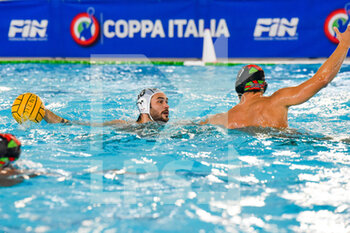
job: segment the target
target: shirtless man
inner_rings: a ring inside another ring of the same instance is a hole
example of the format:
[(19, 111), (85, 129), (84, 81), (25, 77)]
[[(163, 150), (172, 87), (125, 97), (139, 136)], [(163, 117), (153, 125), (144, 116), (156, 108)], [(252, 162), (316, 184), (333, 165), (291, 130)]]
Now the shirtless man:
[(0, 187), (9, 187), (20, 183), (29, 178), (36, 177), (42, 173), (34, 171), (28, 170), (18, 169), (13, 166), (14, 162), (19, 159), (21, 152), (21, 143), (14, 135), (6, 133), (4, 134), (0, 133)]
[[(168, 99), (166, 95), (157, 88), (147, 88), (143, 90), (138, 96), (137, 103), (136, 102), (140, 114), (136, 122), (136, 123), (140, 124), (149, 122), (153, 121), (166, 123), (169, 119), (169, 110)], [(55, 114), (49, 110), (45, 108), (45, 115), (44, 119), (49, 123), (71, 123), (69, 121)], [(130, 122), (122, 120), (118, 119), (102, 123), (93, 123), (71, 122), (76, 124), (96, 126), (107, 126), (119, 124), (126, 124)]]
[(1, 134), (0, 132), (0, 187), (5, 187), (12, 186), (19, 183), (23, 181), (23, 177), (22, 179), (19, 178), (11, 179), (8, 177), (21, 174), (21, 172), (17, 170), (17, 169), (13, 167), (13, 163), (20, 157), (21, 149), (21, 144), (17, 138), (11, 134)]
[(253, 65), (244, 66), (238, 73), (236, 83), (236, 90), (240, 98), (240, 102), (226, 113), (222, 113), (211, 116), (200, 124), (208, 124), (221, 125), (230, 129), (247, 127), (252, 126), (270, 127), (283, 129), (288, 127), (288, 110), (290, 106), (302, 104), (311, 98), (334, 79), (347, 55), (350, 44), (350, 27), (349, 25), (344, 33), (340, 33), (338, 29), (334, 28), (339, 42), (338, 46), (333, 53), (318, 70), (315, 75), (308, 80), (295, 87), (291, 87), (283, 88), (277, 91), (270, 96), (262, 96), (268, 86), (265, 81), (264, 72), (259, 66)]
[[(13, 163), (19, 158), (21, 151), (21, 144), (17, 138), (11, 134), (4, 134), (0, 133), (0, 171), (4, 171), (5, 168), (11, 168), (10, 171), (12, 168), (12, 163)], [(4, 173), (2, 172), (0, 172), (0, 173)]]

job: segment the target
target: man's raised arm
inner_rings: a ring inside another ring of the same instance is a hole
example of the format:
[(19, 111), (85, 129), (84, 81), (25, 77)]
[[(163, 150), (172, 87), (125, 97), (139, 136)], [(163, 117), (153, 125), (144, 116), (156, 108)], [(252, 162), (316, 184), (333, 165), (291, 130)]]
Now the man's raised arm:
[(277, 91), (271, 96), (274, 100), (287, 107), (304, 103), (317, 93), (319, 91), (332, 81), (339, 71), (340, 68), (347, 55), (350, 44), (350, 24), (344, 33), (340, 33), (336, 26), (334, 29), (336, 33), (339, 43), (337, 47), (330, 57), (326, 60), (313, 77), (299, 85), (295, 87), (290, 87), (281, 89)]

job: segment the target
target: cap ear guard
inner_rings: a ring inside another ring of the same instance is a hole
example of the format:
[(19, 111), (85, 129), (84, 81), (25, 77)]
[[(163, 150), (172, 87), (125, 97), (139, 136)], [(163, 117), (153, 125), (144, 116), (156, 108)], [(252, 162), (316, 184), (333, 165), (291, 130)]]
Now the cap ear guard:
[(140, 112), (141, 113), (145, 113), (149, 114), (148, 104), (146, 98), (144, 97), (140, 97), (139, 99), (138, 97), (137, 105), (138, 109)]

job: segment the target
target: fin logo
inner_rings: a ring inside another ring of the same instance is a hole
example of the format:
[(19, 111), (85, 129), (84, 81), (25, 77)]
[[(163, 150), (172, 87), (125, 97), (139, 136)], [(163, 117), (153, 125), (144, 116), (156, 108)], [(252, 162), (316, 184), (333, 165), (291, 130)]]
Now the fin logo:
[(294, 17), (289, 20), (286, 18), (258, 18), (256, 24), (254, 31), (254, 39), (257, 40), (298, 40), (297, 29), (299, 21), (299, 18), (295, 17)]
[(14, 41), (34, 41), (47, 40), (47, 35), (46, 33), (48, 25), (48, 20), (45, 19), (40, 21), (27, 19), (28, 20), (18, 19), (13, 19), (12, 21), (11, 19), (8, 35), (9, 40)]
[(350, 3), (347, 3), (344, 8), (345, 9), (338, 9), (331, 12), (327, 17), (324, 24), (324, 32), (327, 38), (332, 42), (336, 44), (340, 43), (336, 37), (336, 34), (333, 28), (333, 27), (337, 27), (341, 33), (342, 32), (345, 31), (350, 21), (350, 16), (349, 18), (350, 12)]
[(100, 27), (98, 22), (96, 18), (94, 16), (94, 10), (93, 8), (89, 8), (86, 13), (80, 13), (74, 17), (74, 18), (71, 23), (70, 30), (71, 35), (75, 42), (80, 45), (83, 46), (90, 46), (96, 42), (99, 36)]

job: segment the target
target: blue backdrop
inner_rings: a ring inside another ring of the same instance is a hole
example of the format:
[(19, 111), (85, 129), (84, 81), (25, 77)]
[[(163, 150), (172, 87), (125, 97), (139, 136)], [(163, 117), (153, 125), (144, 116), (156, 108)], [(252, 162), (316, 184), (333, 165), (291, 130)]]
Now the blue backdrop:
[(325, 0), (314, 1), (292, 0), (288, 1), (270, 0), (245, 1), (241, 0), (109, 0), (83, 0), (79, 1), (67, 0), (61, 1), (28, 0), (24, 1), (0, 1), (0, 57), (80, 57), (140, 54), (150, 58), (198, 58), (202, 56), (203, 32), (205, 28), (210, 29), (218, 57), (240, 58), (259, 57), (328, 57), (336, 46), (336, 41), (333, 37), (333, 25), (343, 29), (348, 22), (347, 2), (336, 0), (331, 1)]

